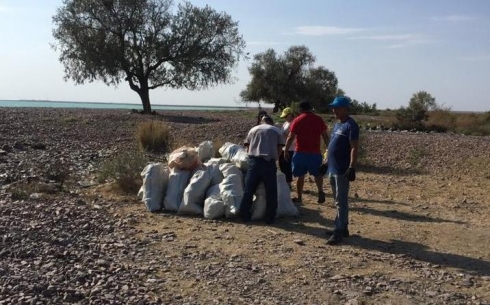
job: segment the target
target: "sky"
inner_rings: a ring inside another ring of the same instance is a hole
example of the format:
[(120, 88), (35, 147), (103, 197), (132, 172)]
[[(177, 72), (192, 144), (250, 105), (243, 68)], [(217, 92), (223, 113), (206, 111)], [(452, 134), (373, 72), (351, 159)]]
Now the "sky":
[[(490, 1), (486, 0), (233, 0), (190, 0), (193, 4), (200, 7), (208, 5), (218, 11), (224, 11), (239, 23), (239, 30), (247, 44), (246, 51), (252, 56), (271, 48), (280, 53), (295, 45), (306, 45), (316, 57), (316, 65), (325, 67), (336, 74), (341, 89), (353, 99), (371, 104), (376, 103), (378, 109), (395, 109), (407, 105), (412, 95), (419, 91), (426, 91), (436, 98), (438, 104), (456, 111), (490, 111)], [(49, 46), (54, 43), (52, 17), (63, 0), (0, 0), (0, 100), (42, 100), (121, 103), (141, 103), (137, 94), (124, 82), (116, 88), (107, 86), (101, 82), (75, 85), (73, 81), (64, 81), (64, 67), (58, 60), (59, 54)], [(151, 104), (241, 106), (239, 94), (250, 80), (248, 68), (252, 63), (250, 59), (241, 61), (232, 74), (236, 80), (234, 84), (217, 86), (208, 90), (194, 91), (160, 88), (150, 91)]]

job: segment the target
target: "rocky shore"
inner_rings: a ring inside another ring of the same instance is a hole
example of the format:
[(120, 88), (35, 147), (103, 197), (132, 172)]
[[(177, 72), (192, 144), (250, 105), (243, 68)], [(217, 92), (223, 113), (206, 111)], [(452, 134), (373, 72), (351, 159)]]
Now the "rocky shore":
[[(376, 304), (490, 304), (490, 265), (489, 226), (485, 221), (490, 213), (490, 138), (457, 135), (370, 131), (362, 132), (362, 164), (359, 181), (352, 190), (360, 199), (353, 203), (353, 226), (358, 228), (351, 242), (335, 248), (325, 246), (323, 228), (331, 223), (333, 206), (317, 206), (310, 190), (300, 219), (283, 220), (273, 227), (258, 225), (246, 226), (237, 221), (210, 221), (165, 213), (149, 214), (134, 196), (109, 195), (94, 178), (101, 163), (119, 152), (136, 149), (135, 130), (138, 123), (152, 118), (169, 123), (178, 143), (196, 145), (205, 140), (240, 143), (255, 122), (254, 112), (239, 111), (169, 111), (150, 117), (119, 110), (0, 108), (0, 304)], [(460, 230), (474, 234), (463, 242), (449, 238), (446, 234), (459, 234)], [(377, 218), (391, 214), (381, 234), (370, 230), (384, 221)], [(445, 248), (436, 240), (439, 236), (455, 246)], [(415, 222), (413, 217), (419, 217), (414, 228), (403, 224)], [(59, 180), (65, 181), (60, 192)]]

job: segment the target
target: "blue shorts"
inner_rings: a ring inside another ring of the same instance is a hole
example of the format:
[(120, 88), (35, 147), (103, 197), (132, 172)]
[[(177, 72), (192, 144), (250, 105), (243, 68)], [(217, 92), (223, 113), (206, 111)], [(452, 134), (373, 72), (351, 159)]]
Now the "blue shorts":
[(295, 152), (292, 158), (292, 171), (294, 176), (297, 177), (303, 176), (307, 173), (316, 177), (320, 175), (319, 168), (322, 163), (322, 155), (320, 154), (311, 153)]

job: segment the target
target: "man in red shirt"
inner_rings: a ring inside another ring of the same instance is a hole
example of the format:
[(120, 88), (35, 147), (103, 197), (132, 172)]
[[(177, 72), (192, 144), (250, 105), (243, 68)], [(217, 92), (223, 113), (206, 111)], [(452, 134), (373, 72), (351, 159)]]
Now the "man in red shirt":
[(297, 178), (297, 197), (295, 201), (301, 204), (304, 184), (304, 178), (307, 172), (314, 176), (318, 191), (318, 203), (325, 203), (325, 195), (323, 191), (323, 175), (318, 171), (322, 162), (322, 156), (320, 146), (321, 137), (327, 147), (329, 140), (328, 138), (327, 127), (323, 119), (319, 116), (313, 113), (311, 105), (308, 102), (304, 101), (299, 104), (300, 115), (291, 123), (290, 132), (285, 145), (284, 156), (286, 160), (290, 160), (289, 147), (296, 138), (296, 143), (295, 152), (292, 158), (293, 175)]

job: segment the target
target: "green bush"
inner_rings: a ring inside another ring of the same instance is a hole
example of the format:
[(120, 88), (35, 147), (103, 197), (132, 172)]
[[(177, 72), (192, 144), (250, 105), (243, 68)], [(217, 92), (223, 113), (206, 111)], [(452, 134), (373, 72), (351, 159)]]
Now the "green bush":
[(361, 103), (354, 99), (351, 103), (350, 109), (350, 113), (354, 115), (365, 114), (369, 115), (378, 116), (380, 113), (375, 102), (371, 105), (366, 102)]
[(419, 166), (423, 158), (429, 154), (425, 148), (413, 148), (410, 152), (409, 161), (410, 159), (410, 164), (415, 167)]
[(435, 110), (439, 108), (434, 98), (428, 93), (424, 91), (421, 91), (414, 94), (410, 100), (408, 107), (401, 107), (396, 113), (397, 123), (401, 129), (408, 129), (408, 127), (412, 126), (411, 130), (412, 129), (422, 130), (426, 130), (426, 127), (424, 123), (427, 119), (429, 110)]
[(98, 174), (99, 182), (114, 181), (118, 188), (122, 191), (129, 194), (130, 193), (135, 194), (138, 190), (142, 183), (140, 174), (147, 163), (147, 161), (144, 155), (137, 152), (133, 153), (129, 152), (125, 152), (119, 154), (103, 163)]
[(173, 140), (170, 129), (165, 123), (155, 120), (140, 123), (137, 127), (136, 135), (140, 148), (144, 151), (155, 153), (164, 153), (162, 154), (170, 153), (173, 145)]

